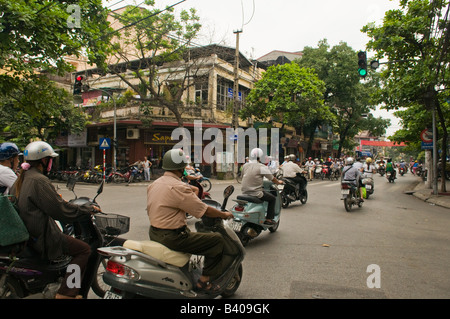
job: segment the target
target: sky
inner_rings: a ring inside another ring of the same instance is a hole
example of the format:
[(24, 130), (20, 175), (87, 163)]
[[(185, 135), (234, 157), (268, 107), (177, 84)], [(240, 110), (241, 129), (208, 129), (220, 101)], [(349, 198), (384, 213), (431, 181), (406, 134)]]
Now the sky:
[[(242, 31), (239, 36), (239, 46), (240, 52), (250, 59), (256, 59), (274, 50), (278, 50), (290, 52), (302, 51), (305, 47), (316, 47), (320, 40), (326, 39), (331, 47), (343, 41), (355, 50), (366, 50), (366, 44), (370, 39), (360, 31), (363, 26), (371, 22), (381, 25), (386, 11), (399, 8), (399, 0), (251, 0), (188, 0), (178, 3), (183, 0), (155, 0), (155, 7), (162, 9), (167, 6), (177, 4), (174, 8), (176, 13), (183, 9), (195, 8), (202, 24), (200, 36), (196, 43), (200, 45), (215, 43), (232, 47), (236, 47), (236, 38), (235, 31)], [(143, 3), (143, 0), (104, 0), (104, 5), (112, 9), (116, 9), (126, 5), (137, 5)], [(386, 136), (392, 135), (399, 127), (398, 119), (394, 118), (391, 112), (380, 110), (373, 115), (391, 119), (391, 126), (388, 130)]]

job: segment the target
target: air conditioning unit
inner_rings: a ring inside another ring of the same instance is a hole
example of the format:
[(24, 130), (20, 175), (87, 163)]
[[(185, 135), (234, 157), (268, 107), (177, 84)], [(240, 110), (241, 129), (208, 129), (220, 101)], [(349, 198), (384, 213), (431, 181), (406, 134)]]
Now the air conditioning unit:
[(139, 129), (127, 129), (127, 139), (139, 139)]

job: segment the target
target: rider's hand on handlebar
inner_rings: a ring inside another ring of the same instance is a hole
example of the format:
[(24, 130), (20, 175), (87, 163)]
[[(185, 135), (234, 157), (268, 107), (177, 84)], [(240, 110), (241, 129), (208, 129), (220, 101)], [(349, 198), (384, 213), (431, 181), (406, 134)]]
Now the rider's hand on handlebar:
[(102, 213), (101, 208), (95, 205), (92, 205), (91, 208), (92, 208), (91, 213), (92, 214)]
[(223, 219), (230, 219), (234, 218), (234, 216), (231, 212), (227, 211), (225, 211), (221, 212), (224, 214)]

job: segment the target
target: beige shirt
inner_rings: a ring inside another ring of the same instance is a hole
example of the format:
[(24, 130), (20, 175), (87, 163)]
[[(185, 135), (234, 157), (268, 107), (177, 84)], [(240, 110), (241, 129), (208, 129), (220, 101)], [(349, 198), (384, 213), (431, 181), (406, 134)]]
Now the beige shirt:
[(176, 229), (187, 225), (186, 218), (186, 212), (197, 218), (201, 218), (206, 211), (208, 206), (197, 197), (189, 185), (183, 182), (172, 172), (166, 171), (164, 175), (148, 186), (147, 193), (147, 212), (152, 226), (163, 229)]
[(292, 177), (296, 177), (296, 173), (301, 173), (304, 171), (295, 163), (290, 161), (290, 162), (285, 163), (282, 167), (283, 171), (283, 177), (292, 178)]
[(267, 166), (257, 162), (250, 162), (243, 165), (242, 171), (242, 176), (243, 176), (241, 189), (243, 194), (254, 196), (261, 198), (263, 195), (264, 186), (263, 188), (263, 177), (265, 177), (271, 181), (274, 178)]

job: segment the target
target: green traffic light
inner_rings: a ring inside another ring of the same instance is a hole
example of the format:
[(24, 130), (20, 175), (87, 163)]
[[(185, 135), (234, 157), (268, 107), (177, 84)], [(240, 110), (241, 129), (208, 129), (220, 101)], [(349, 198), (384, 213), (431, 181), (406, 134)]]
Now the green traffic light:
[(358, 69), (358, 72), (360, 76), (365, 77), (367, 74), (367, 70), (362, 68)]

